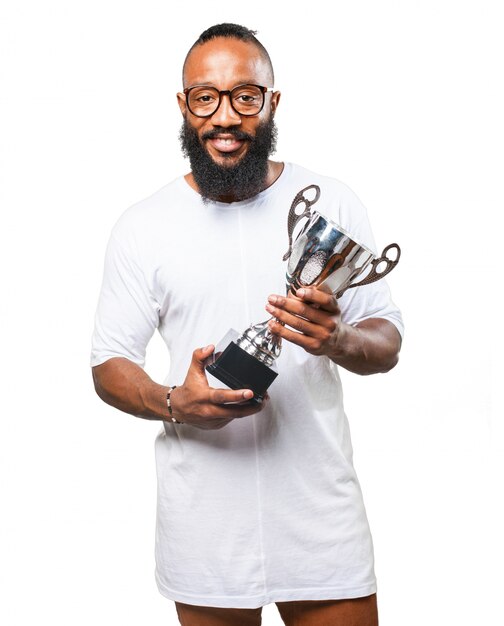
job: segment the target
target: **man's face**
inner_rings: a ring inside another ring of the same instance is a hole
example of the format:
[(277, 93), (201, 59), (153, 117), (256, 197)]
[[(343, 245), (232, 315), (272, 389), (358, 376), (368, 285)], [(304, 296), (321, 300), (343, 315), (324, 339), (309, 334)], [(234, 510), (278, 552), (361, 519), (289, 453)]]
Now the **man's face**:
[[(191, 161), (192, 173), (202, 195), (214, 199), (228, 195), (249, 197), (260, 191), (266, 177), (268, 165), (268, 156), (274, 149), (276, 133), (272, 118), (280, 96), (279, 92), (265, 94), (265, 102), (262, 111), (257, 115), (249, 117), (238, 114), (231, 106), (229, 96), (223, 96), (219, 107), (211, 117), (201, 118), (193, 115), (187, 107), (185, 94), (178, 93), (179, 106), (184, 117), (184, 125), (181, 132), (182, 149)], [(217, 38), (195, 48), (187, 59), (184, 75), (184, 87), (199, 85), (209, 85), (221, 90), (230, 90), (241, 84), (253, 84), (271, 87), (272, 83), (271, 67), (254, 44), (231, 38)], [(247, 189), (243, 189), (245, 180), (250, 181)]]

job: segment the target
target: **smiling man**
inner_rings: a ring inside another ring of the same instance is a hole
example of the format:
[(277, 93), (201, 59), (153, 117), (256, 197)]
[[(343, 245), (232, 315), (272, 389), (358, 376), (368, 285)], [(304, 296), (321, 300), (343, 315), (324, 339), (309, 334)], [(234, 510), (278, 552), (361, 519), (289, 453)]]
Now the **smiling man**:
[[(269, 55), (252, 31), (234, 24), (220, 24), (205, 31), (190, 49), (183, 68), (183, 89), (177, 96), (184, 123), (179, 138), (192, 170), (126, 211), (115, 226), (109, 242), (93, 338), (92, 365), (96, 391), (104, 401), (132, 415), (164, 422), (156, 443), (158, 498), (156, 545), (156, 576), (160, 593), (175, 601), (181, 625), (188, 626), (261, 624), (261, 607), (274, 601), (287, 625), (377, 626), (378, 621), (372, 543), (359, 484), (353, 466), (349, 428), (343, 405), (338, 365), (358, 374), (386, 372), (397, 364), (403, 321), (384, 281), (347, 291), (340, 299), (315, 288), (300, 289), (291, 297), (282, 296), (285, 270), (280, 262), (287, 246), (286, 219), (291, 202), (300, 189), (315, 183), (322, 190), (317, 208), (366, 246), (375, 248), (365, 209), (346, 185), (293, 164), (271, 161), (276, 139), (274, 116), (280, 100)], [(280, 373), (262, 404), (250, 403), (251, 389), (228, 390), (205, 374), (205, 362), (214, 350), (213, 342), (231, 327), (244, 328), (266, 310), (279, 321), (269, 323), (271, 332), (285, 340), (278, 366)], [(146, 346), (157, 328), (170, 352), (169, 385), (155, 382), (144, 372)]]
[(221, 37), (193, 46), (186, 59), (183, 72), (184, 92), (178, 95), (180, 108), (185, 119), (180, 136), (184, 153), (190, 159), (191, 173), (186, 176), (187, 182), (205, 198), (230, 202), (252, 197), (271, 185), (282, 172), (282, 164), (269, 161), (268, 157), (275, 150), (276, 136), (274, 115), (280, 96), (272, 87), (274, 81), (273, 70), (269, 56), (265, 50), (247, 39), (226, 38), (225, 47)]

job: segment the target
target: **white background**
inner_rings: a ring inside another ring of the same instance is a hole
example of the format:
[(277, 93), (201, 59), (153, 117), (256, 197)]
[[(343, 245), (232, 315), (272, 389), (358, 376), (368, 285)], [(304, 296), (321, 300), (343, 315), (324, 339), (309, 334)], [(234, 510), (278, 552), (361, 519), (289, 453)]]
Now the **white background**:
[[(0, 519), (0, 623), (8, 625), (164, 625), (177, 623), (172, 604), (158, 594), (154, 580), (155, 475), (153, 441), (160, 425), (133, 418), (105, 406), (93, 392), (88, 364), (90, 340), (106, 242), (113, 223), (123, 210), (187, 170), (176, 139), (181, 120), (175, 98), (184, 54), (202, 30), (217, 22), (234, 21), (256, 29), (272, 57), (282, 98), (277, 117), (280, 135), (277, 156), (340, 179), (352, 187), (368, 208), (379, 247), (398, 240), (404, 256), (389, 281), (408, 327), (400, 364), (391, 374), (365, 378), (344, 374), (347, 409), (352, 426), (355, 462), (362, 484), (375, 543), (381, 622), (384, 626), (502, 625), (502, 482), (503, 456), (500, 349), (502, 317), (497, 242), (502, 242), (498, 218), (504, 207), (502, 183), (504, 167), (503, 20), (499, 1), (347, 1), (323, 2), (222, 1), (7, 0), (0, 7), (1, 324)], [(167, 358), (156, 339), (150, 348), (147, 370), (159, 381), (165, 374)], [(280, 624), (274, 606), (264, 610), (265, 626)]]

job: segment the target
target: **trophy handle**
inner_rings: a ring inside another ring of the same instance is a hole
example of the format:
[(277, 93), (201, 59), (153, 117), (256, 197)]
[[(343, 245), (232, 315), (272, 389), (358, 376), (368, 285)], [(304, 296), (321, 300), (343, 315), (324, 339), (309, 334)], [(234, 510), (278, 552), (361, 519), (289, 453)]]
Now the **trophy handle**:
[[(320, 188), (318, 185), (312, 184), (299, 191), (295, 197), (291, 205), (288, 216), (288, 226), (289, 246), (288, 250), (283, 257), (284, 262), (290, 257), (292, 250), (292, 236), (295, 227), (300, 220), (305, 217), (310, 218), (311, 214), (310, 207), (317, 202), (320, 196)], [(304, 193), (312, 189), (315, 189), (315, 198), (311, 200), (304, 197)], [(296, 214), (296, 208), (302, 203), (304, 203), (305, 207), (304, 211), (300, 214)]]
[[(362, 280), (356, 283), (351, 284), (344, 290), (339, 292), (336, 297), (339, 298), (344, 292), (347, 289), (369, 284), (381, 279), (393, 270), (398, 263), (401, 255), (401, 250), (398, 244), (393, 243), (385, 247), (380, 257), (373, 260), (371, 263), (372, 268), (368, 275)], [(395, 259), (390, 259), (387, 255), (390, 250), (396, 250), (397, 255)], [(385, 263), (385, 268), (379, 272), (377, 268), (381, 263)]]

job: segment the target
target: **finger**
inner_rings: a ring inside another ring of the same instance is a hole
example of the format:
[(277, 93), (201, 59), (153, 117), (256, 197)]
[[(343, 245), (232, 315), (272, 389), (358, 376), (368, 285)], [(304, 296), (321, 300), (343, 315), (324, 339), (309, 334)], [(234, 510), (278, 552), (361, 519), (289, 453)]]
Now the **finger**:
[(296, 291), (295, 295), (300, 299), (305, 302), (316, 304), (325, 310), (331, 312), (338, 312), (339, 308), (336, 297), (331, 293), (318, 288), (301, 288)]
[(233, 390), (218, 388), (211, 388), (209, 394), (209, 401), (214, 404), (237, 403), (247, 401), (253, 398), (254, 394), (252, 390), (248, 389)]
[[(270, 314), (302, 332), (308, 332), (308, 327), (305, 323), (306, 319), (316, 325), (324, 326), (332, 331), (335, 327), (335, 323), (331, 316), (334, 313), (324, 309), (314, 308), (312, 304), (308, 304), (300, 300), (291, 298), (286, 298), (278, 296), (270, 296), (270, 300), (274, 298), (278, 306), (275, 306), (269, 302), (266, 309)], [(295, 317), (299, 318), (296, 321)]]
[(272, 319), (268, 324), (268, 325), (272, 333), (279, 336), (288, 341), (301, 347), (311, 354), (322, 354), (324, 344), (327, 338), (320, 336), (311, 336), (307, 334), (294, 331)]
[(260, 412), (264, 407), (264, 403), (253, 402), (249, 402), (245, 404), (231, 404), (221, 405), (220, 409), (224, 410), (224, 415), (234, 418), (242, 418), (247, 417)]
[(296, 316), (280, 310), (276, 313), (275, 318), (295, 331), (311, 337), (322, 339), (327, 339), (337, 326), (335, 320), (326, 314), (324, 319), (322, 319), (320, 323), (314, 323), (302, 317)]
[[(239, 402), (226, 400), (225, 403), (215, 403), (211, 405), (210, 412), (207, 419), (212, 422), (216, 420), (224, 418), (228, 419), (241, 418), (249, 416), (259, 412), (263, 409), (266, 402), (266, 398), (261, 402), (251, 402), (253, 395), (252, 391), (250, 394), (245, 394), (248, 398), (245, 400), (241, 399)], [(219, 392), (216, 396), (218, 398), (222, 398)], [(226, 391), (224, 390), (213, 390), (217, 392)]]

